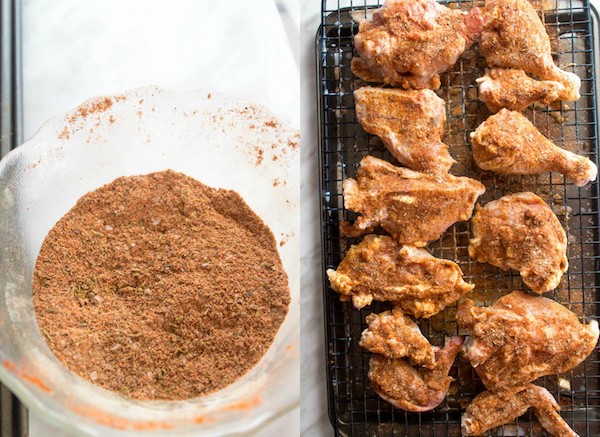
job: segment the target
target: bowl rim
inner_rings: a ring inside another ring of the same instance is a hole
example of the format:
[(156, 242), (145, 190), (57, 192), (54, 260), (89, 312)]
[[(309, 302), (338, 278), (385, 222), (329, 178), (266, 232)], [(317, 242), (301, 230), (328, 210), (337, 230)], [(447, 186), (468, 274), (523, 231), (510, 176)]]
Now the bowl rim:
[[(100, 423), (93, 424), (84, 420), (78, 421), (70, 421), (68, 417), (51, 408), (45, 406), (33, 389), (23, 384), (7, 366), (4, 358), (0, 356), (4, 360), (0, 366), (0, 382), (18, 397), (21, 402), (39, 418), (48, 424), (77, 435), (96, 436), (100, 435), (99, 430), (105, 430), (115, 436), (138, 435), (194, 435), (201, 430), (201, 425), (195, 430), (152, 430), (136, 431), (130, 428), (121, 429)], [(202, 88), (178, 89), (166, 88), (155, 85), (149, 85), (107, 94), (99, 95), (89, 98), (71, 109), (56, 115), (47, 120), (42, 124), (31, 138), (9, 152), (0, 161), (0, 175), (7, 166), (16, 160), (18, 156), (39, 144), (48, 142), (40, 138), (48, 131), (54, 132), (53, 125), (57, 122), (77, 113), (80, 109), (100, 100), (124, 96), (131, 97), (141, 93), (153, 93), (175, 96), (186, 94), (192, 94), (203, 95), (210, 94), (229, 104), (256, 108), (261, 113), (274, 118), (286, 130), (300, 133), (299, 129), (282, 120), (266, 107), (246, 100), (236, 98), (212, 89)], [(251, 420), (242, 410), (239, 414), (247, 420), (242, 422), (238, 420), (237, 426), (219, 435), (226, 436), (250, 436), (263, 429), (271, 423), (300, 406), (300, 389), (288, 401), (282, 403), (278, 406), (271, 405), (268, 410)], [(258, 364), (248, 370), (244, 375), (255, 369)], [(183, 401), (159, 401), (169, 403), (175, 403)], [(300, 326), (299, 321), (295, 326), (299, 331)], [(51, 143), (47, 147), (52, 148)]]

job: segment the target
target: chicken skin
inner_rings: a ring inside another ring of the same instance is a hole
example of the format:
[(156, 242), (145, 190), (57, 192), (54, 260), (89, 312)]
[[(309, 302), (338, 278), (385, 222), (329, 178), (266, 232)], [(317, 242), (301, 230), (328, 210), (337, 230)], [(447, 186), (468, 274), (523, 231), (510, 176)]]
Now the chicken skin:
[(581, 81), (577, 75), (565, 71), (556, 66), (552, 58), (550, 40), (543, 24), (535, 10), (528, 0), (487, 0), (483, 12), (485, 25), (482, 31), (479, 46), (490, 67), (497, 67), (522, 70), (543, 80), (549, 80), (561, 83), (564, 88), (559, 94), (559, 99), (565, 101), (577, 101), (580, 96), (579, 92)]
[(490, 117), (479, 126), (476, 131), (471, 133), (471, 141), (474, 158), (480, 168), (503, 174), (536, 174), (551, 171), (563, 174), (566, 178), (570, 179), (578, 186), (583, 186), (597, 178), (597, 167), (591, 160), (560, 148), (540, 133), (536, 127), (523, 115), (519, 112), (504, 109)]
[(389, 301), (406, 313), (419, 317), (429, 318), (442, 310), (448, 305), (456, 301), (464, 294), (472, 290), (474, 286), (465, 282), (460, 268), (453, 262), (436, 258), (423, 249), (399, 244), (389, 236), (367, 235), (360, 244), (352, 246), (336, 271), (329, 269), (327, 272), (332, 288), (341, 294), (341, 300), (352, 300), (354, 306), (358, 309), (370, 304), (372, 300)]
[(354, 38), (354, 45), (360, 57), (352, 59), (352, 71), (359, 77), (369, 82), (379, 82), (410, 89), (439, 88), (440, 84), (439, 74), (453, 66), (461, 54), (470, 46), (479, 35), (483, 26), (483, 21), (480, 9), (474, 8), (468, 13), (450, 9), (432, 0), (387, 0), (382, 7), (374, 12), (372, 21), (362, 20), (359, 25), (359, 32)]
[(582, 362), (594, 349), (598, 340), (599, 331), (597, 321), (593, 320), (588, 324), (581, 324), (577, 315), (553, 300), (538, 296), (531, 296), (519, 291), (515, 291), (497, 300), (491, 307), (476, 307), (471, 300), (465, 300), (459, 306), (457, 313), (457, 322), (460, 329), (469, 331), (470, 336), (465, 343), (464, 353), (488, 390), (499, 391), (529, 383), (542, 376), (558, 374), (570, 370)]
[(367, 132), (379, 136), (392, 155), (401, 163), (413, 170), (435, 173), (448, 172), (454, 161), (448, 151), (448, 146), (441, 141), (446, 120), (445, 102), (431, 90), (405, 90), (364, 87), (354, 91), (357, 119)]
[(453, 379), (448, 374), (456, 356), (460, 351), (463, 341), (461, 337), (453, 337), (449, 343), (442, 349), (436, 352), (435, 368), (429, 369), (417, 369), (409, 364), (405, 360), (389, 358), (376, 354), (371, 358), (368, 376), (374, 389), (379, 396), (394, 406), (407, 411), (418, 412), (428, 411), (438, 406), (444, 399)]
[(476, 199), (486, 191), (484, 185), (477, 181), (466, 177), (457, 177), (447, 174), (435, 176), (397, 167), (387, 162), (367, 155), (362, 159), (357, 174), (357, 179), (346, 179), (343, 184), (343, 191), (345, 207), (362, 215), (351, 225), (344, 221), (341, 226), (343, 232), (348, 236), (358, 236), (372, 231), (379, 224), (399, 242), (420, 247), (431, 241), (438, 239), (447, 228), (456, 222), (466, 220), (471, 216)]
[(568, 269), (567, 240), (565, 232), (558, 219), (547, 204), (542, 199), (529, 191), (505, 196), (477, 209), (471, 222), (473, 237), (470, 241), (469, 256), (479, 262), (488, 263), (505, 270), (513, 269), (518, 270), (525, 284), (534, 291), (539, 294), (553, 290), (557, 287), (563, 274)]
[(439, 348), (433, 347), (423, 335), (415, 322), (398, 308), (395, 308), (391, 311), (386, 311), (379, 314), (371, 314), (366, 317), (368, 328), (363, 331), (359, 345), (373, 353), (379, 354), (389, 358), (407, 358), (416, 365), (431, 368), (435, 368), (435, 355)]
[(564, 86), (560, 83), (556, 81), (548, 80), (543, 81), (535, 80), (527, 76), (523, 70), (511, 69), (492, 68), (486, 71), (486, 75), (476, 80), (479, 85), (479, 99), (486, 104), (487, 107), (493, 114), (504, 108), (514, 111), (522, 111), (530, 105), (536, 103), (547, 105), (559, 99), (560, 95), (565, 91)]
[(528, 384), (515, 390), (504, 391), (495, 393), (488, 391), (479, 394), (467, 408), (462, 417), (461, 426), (463, 436), (481, 436), (491, 429), (511, 422), (526, 412), (529, 408), (533, 408), (536, 416), (542, 425), (551, 435), (561, 437), (577, 437), (577, 435), (568, 425), (557, 412), (561, 409), (553, 396), (544, 388), (532, 384)]

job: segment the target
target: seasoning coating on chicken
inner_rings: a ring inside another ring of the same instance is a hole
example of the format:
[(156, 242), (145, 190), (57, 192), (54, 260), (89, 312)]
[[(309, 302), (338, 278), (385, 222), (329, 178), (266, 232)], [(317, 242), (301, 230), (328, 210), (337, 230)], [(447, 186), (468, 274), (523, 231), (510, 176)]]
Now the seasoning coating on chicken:
[(501, 108), (506, 108), (513, 111), (522, 111), (530, 105), (536, 103), (547, 105), (559, 99), (559, 97), (564, 91), (564, 87), (560, 82), (549, 80), (543, 81), (535, 80), (526, 75), (524, 70), (493, 68), (486, 71), (486, 75), (476, 80), (479, 85), (479, 99), (484, 102), (489, 110), (494, 113), (498, 112)]
[(578, 186), (582, 186), (597, 178), (597, 167), (590, 159), (565, 150), (557, 146), (542, 134), (538, 130), (525, 116), (518, 112), (503, 109), (496, 114), (491, 116), (478, 127), (476, 131), (471, 133), (471, 140), (474, 159), (480, 168), (503, 174), (537, 174), (550, 171), (560, 173), (573, 181)]
[(416, 246), (424, 246), (428, 242), (438, 239), (447, 228), (456, 222), (467, 220), (472, 214), (476, 199), (486, 191), (484, 185), (477, 181), (466, 177), (457, 177), (447, 174), (436, 176), (417, 172), (404, 168), (395, 167), (388, 162), (369, 156), (362, 159), (357, 174), (357, 179), (346, 179), (343, 184), (345, 208), (363, 214), (351, 225), (344, 221), (341, 226), (344, 233), (348, 236), (358, 236), (369, 232), (380, 225), (399, 242)]
[(577, 101), (580, 96), (579, 92), (581, 81), (577, 75), (565, 71), (556, 66), (552, 58), (550, 40), (543, 24), (535, 10), (528, 0), (486, 0), (486, 5), (483, 11), (485, 25), (481, 33), (479, 45), (481, 51), (490, 66), (497, 67), (523, 70), (538, 77), (543, 80), (551, 80), (561, 83), (564, 87), (559, 96), (560, 100), (569, 101)]
[(397, 307), (391, 311), (387, 311), (377, 314), (371, 314), (366, 317), (368, 328), (363, 331), (359, 345), (373, 353), (379, 354), (389, 358), (401, 358), (406, 357), (417, 365), (429, 368), (435, 368), (435, 353), (440, 349), (432, 346), (422, 334), (418, 326), (410, 317), (406, 315)]
[(479, 8), (474, 8), (468, 13), (450, 9), (432, 0), (387, 0), (381, 8), (374, 11), (372, 21), (362, 20), (359, 24), (359, 32), (354, 38), (354, 45), (361, 58), (352, 59), (352, 71), (362, 79), (372, 82), (382, 82), (395, 86), (414, 89), (439, 88), (440, 84), (439, 73), (444, 72), (456, 63), (459, 56), (469, 47), (479, 35), (483, 26), (483, 19)]
[(557, 412), (561, 408), (547, 389), (532, 384), (528, 384), (515, 390), (503, 391), (494, 393), (489, 391), (481, 392), (467, 408), (461, 419), (462, 436), (481, 436), (491, 429), (511, 422), (526, 412), (529, 408), (533, 408), (536, 416), (544, 428), (553, 436), (566, 437), (577, 437), (577, 435), (562, 418)]
[(463, 342), (462, 337), (453, 337), (449, 343), (442, 349), (436, 352), (436, 360), (434, 369), (422, 369), (418, 370), (402, 359), (389, 358), (379, 355), (372, 355), (368, 376), (374, 389), (379, 396), (394, 406), (408, 411), (417, 412), (429, 411), (438, 406), (444, 399), (453, 379), (448, 375), (456, 356), (460, 350)]
[(464, 294), (472, 290), (474, 286), (465, 282), (460, 268), (453, 262), (436, 258), (423, 249), (399, 244), (389, 236), (367, 235), (360, 244), (352, 246), (336, 270), (329, 269), (327, 272), (332, 288), (341, 294), (341, 300), (352, 299), (354, 306), (358, 309), (370, 304), (372, 300), (389, 301), (406, 313), (419, 317), (428, 318), (441, 311), (448, 305), (456, 301)]
[(565, 372), (573, 368), (583, 361), (594, 349), (598, 340), (599, 331), (597, 321), (593, 320), (588, 324), (581, 324), (577, 315), (553, 300), (538, 296), (531, 296), (519, 291), (515, 291), (497, 300), (491, 307), (476, 307), (471, 300), (467, 299), (460, 304), (457, 313), (457, 322), (460, 329), (469, 331), (470, 336), (465, 343), (465, 355), (475, 369), (487, 389), (494, 391), (503, 390), (529, 383), (540, 377)]
[(406, 90), (363, 87), (354, 92), (357, 119), (367, 132), (379, 136), (392, 155), (401, 163), (413, 170), (436, 173), (447, 172), (454, 162), (448, 151), (448, 146), (441, 141), (446, 120), (445, 102), (431, 90)]
[(478, 206), (471, 222), (473, 237), (470, 241), (469, 256), (479, 262), (488, 263), (505, 270), (513, 269), (518, 270), (525, 284), (534, 291), (539, 294), (553, 290), (557, 287), (563, 274), (568, 269), (567, 240), (565, 232), (558, 219), (547, 204), (535, 194), (527, 192), (504, 196), (487, 204), (482, 209)]

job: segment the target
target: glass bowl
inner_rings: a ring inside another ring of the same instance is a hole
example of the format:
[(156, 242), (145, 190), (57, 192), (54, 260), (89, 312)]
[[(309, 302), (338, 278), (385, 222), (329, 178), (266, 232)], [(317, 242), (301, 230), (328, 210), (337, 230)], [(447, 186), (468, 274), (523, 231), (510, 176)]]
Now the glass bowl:
[[(91, 99), (72, 111), (48, 121), (32, 139), (7, 155), (0, 163), (0, 379), (34, 412), (51, 424), (79, 435), (211, 435), (248, 434), (297, 406), (299, 399), (299, 137), (297, 131), (284, 125), (265, 109), (204, 90), (170, 91), (148, 86), (121, 94)], [(270, 349), (253, 369), (227, 388), (201, 398), (183, 401), (134, 401), (89, 383), (68, 371), (53, 355), (38, 328), (32, 302), (32, 274), (37, 254), (48, 231), (83, 195), (121, 176), (144, 174), (167, 169), (179, 171), (212, 187), (236, 190), (271, 229), (278, 243), (278, 249), (289, 280), (291, 299), (289, 312)]]

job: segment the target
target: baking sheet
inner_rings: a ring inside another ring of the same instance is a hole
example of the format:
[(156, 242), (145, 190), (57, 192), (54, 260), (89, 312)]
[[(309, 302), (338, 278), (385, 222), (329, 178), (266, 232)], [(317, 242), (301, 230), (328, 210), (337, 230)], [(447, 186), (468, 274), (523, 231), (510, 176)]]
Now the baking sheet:
[[(378, 5), (373, 1), (324, 1), (323, 5), (323, 24), (317, 42), (320, 130), (321, 206), (323, 237), (323, 261), (330, 416), (336, 435), (353, 436), (447, 436), (460, 435), (460, 415), (470, 400), (484, 388), (464, 358), (458, 359), (450, 375), (456, 378), (445, 401), (431, 413), (409, 413), (393, 408), (374, 393), (367, 378), (369, 354), (358, 346), (366, 315), (388, 309), (390, 305), (378, 303), (358, 311), (349, 303), (340, 303), (338, 294), (331, 290), (324, 273), (327, 268), (336, 268), (350, 245), (360, 240), (344, 238), (339, 231), (339, 221), (356, 217), (344, 209), (341, 184), (344, 179), (354, 176), (360, 160), (367, 153), (397, 164), (375, 136), (367, 134), (356, 121), (352, 91), (365, 84), (354, 77), (350, 69), (353, 53), (352, 38), (358, 27), (351, 19), (352, 13), (365, 13)], [(539, 195), (551, 205), (567, 232), (569, 240), (568, 252), (570, 267), (556, 291), (545, 294), (584, 317), (595, 317), (598, 312), (600, 281), (599, 273), (600, 245), (598, 210), (598, 182), (579, 189), (556, 173), (533, 176), (504, 176), (480, 170), (473, 161), (468, 142), (468, 134), (490, 115), (484, 105), (477, 100), (476, 78), (482, 76), (485, 63), (476, 46), (466, 52), (451, 71), (442, 75), (442, 87), (437, 92), (446, 101), (448, 118), (444, 142), (450, 145), (450, 152), (457, 161), (450, 173), (480, 179), (488, 188), (479, 203), (483, 204), (509, 193), (529, 190)], [(546, 9), (544, 16), (547, 31), (553, 41), (553, 53), (559, 65), (566, 65), (582, 79), (581, 100), (555, 111), (543, 107), (525, 110), (525, 115), (548, 137), (560, 146), (584, 155), (598, 163), (593, 33), (591, 8), (588, 2), (569, 1), (558, 4), (539, 0), (538, 4)], [(559, 401), (563, 418), (581, 435), (598, 435), (600, 431), (600, 364), (597, 348), (584, 363), (562, 376), (570, 382), (570, 390), (560, 389), (556, 377), (541, 378), (537, 383), (548, 388)], [(465, 274), (465, 280), (477, 286), (468, 296), (479, 304), (491, 304), (500, 296), (517, 289), (526, 289), (517, 272), (504, 272), (490, 265), (479, 264), (469, 259), (467, 249), (471, 230), (468, 222), (455, 224), (439, 240), (429, 244), (428, 249), (433, 255), (457, 262)], [(455, 321), (456, 304), (427, 321), (419, 321), (421, 329), (433, 344), (442, 345), (445, 337), (460, 333)], [(528, 413), (514, 424), (502, 427), (499, 435), (546, 435), (533, 415)], [(447, 5), (465, 9), (476, 5), (483, 6), (483, 1), (450, 1)]]

